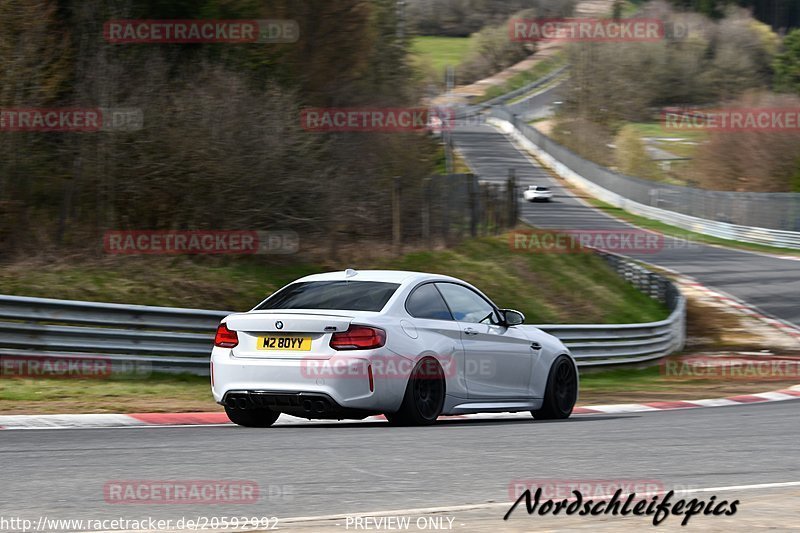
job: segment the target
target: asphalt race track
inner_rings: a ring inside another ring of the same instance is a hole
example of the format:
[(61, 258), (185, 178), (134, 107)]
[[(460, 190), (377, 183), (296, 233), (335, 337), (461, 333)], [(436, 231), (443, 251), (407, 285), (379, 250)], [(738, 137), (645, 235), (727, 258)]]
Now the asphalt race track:
[[(702, 284), (725, 292), (741, 299), (767, 313), (800, 326), (800, 261), (694, 243), (688, 243), (666, 237), (663, 249), (655, 253), (625, 254), (696, 278)], [(583, 203), (526, 154), (522, 152), (500, 132), (487, 124), (458, 128), (452, 133), (455, 144), (473, 170), (483, 181), (504, 183), (511, 169), (515, 170), (518, 185), (525, 187), (532, 184), (550, 186), (555, 194), (551, 203), (524, 203), (520, 213), (523, 219), (539, 228), (600, 230), (629, 229), (633, 227)]]
[[(3, 488), (0, 515), (8, 516), (88, 519), (147, 516), (177, 519), (184, 516), (274, 516), (281, 518), (498, 502), (510, 502), (509, 485), (516, 480), (570, 479), (649, 480), (676, 489), (800, 481), (798, 402), (790, 402), (610, 416), (577, 416), (562, 422), (509, 421), (446, 421), (427, 428), (394, 428), (385, 423), (289, 426), (258, 430), (231, 426), (79, 430), (27, 430), (3, 432), (0, 442)], [(173, 479), (250, 480), (261, 485), (261, 502), (248, 505), (125, 505), (105, 503), (103, 493), (105, 483), (112, 480), (168, 480)], [(498, 528), (507, 507), (501, 506), (497, 511)]]

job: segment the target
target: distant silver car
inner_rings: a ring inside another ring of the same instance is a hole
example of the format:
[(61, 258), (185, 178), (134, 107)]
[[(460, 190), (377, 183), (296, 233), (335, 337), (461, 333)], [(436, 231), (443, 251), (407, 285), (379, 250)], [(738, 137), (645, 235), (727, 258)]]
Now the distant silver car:
[(556, 419), (569, 417), (578, 396), (579, 377), (577, 367), (568, 349), (556, 338), (524, 322), (524, 316), (517, 311), (500, 309), (472, 285), (453, 277), (415, 272), (349, 270), (304, 277), (274, 293), (251, 311), (227, 316), (219, 326), (211, 356), (212, 392), (216, 401), (224, 406), (231, 421), (244, 426), (269, 427), (282, 413), (312, 419), (342, 419), (384, 414), (390, 422), (405, 425), (433, 424), (439, 416), (470, 413), (531, 411), (535, 418)]
[(543, 186), (532, 186), (534, 185), (528, 187), (524, 192), (523, 190), (523, 196), (525, 200), (533, 202), (540, 201), (549, 201), (552, 199), (553, 195), (552, 191), (547, 187)]

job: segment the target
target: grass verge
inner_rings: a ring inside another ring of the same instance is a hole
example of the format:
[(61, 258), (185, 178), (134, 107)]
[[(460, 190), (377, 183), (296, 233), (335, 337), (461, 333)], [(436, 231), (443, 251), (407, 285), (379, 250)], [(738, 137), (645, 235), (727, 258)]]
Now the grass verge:
[(471, 103), (480, 103), (502, 95), (518, 89), (543, 77), (565, 64), (565, 59), (561, 53), (552, 57), (548, 57), (537, 63), (530, 69), (514, 75), (501, 85), (489, 87), (483, 95), (477, 96)]
[(253, 258), (195, 257), (116, 256), (99, 259), (80, 259), (51, 262), (44, 260), (32, 260), (20, 261), (0, 268), (0, 294), (133, 304), (197, 308), (242, 310), (250, 308), (272, 292), (299, 277), (321, 271), (318, 265), (298, 263), (265, 263)]
[[(681, 157), (693, 158), (695, 155), (699, 146), (708, 139), (708, 132), (702, 129), (694, 130), (677, 130), (665, 128), (662, 122), (658, 121), (651, 122), (632, 123), (641, 137), (648, 137), (661, 141), (659, 147), (669, 152)], [(668, 142), (667, 139), (676, 139)]]
[(520, 309), (528, 318), (529, 323), (614, 323), (658, 320), (668, 315), (665, 308), (624, 281), (600, 259), (591, 254), (526, 254), (511, 252), (507, 235), (467, 240), (455, 248), (409, 253), (397, 258), (378, 256), (359, 261), (349, 258), (336, 265), (267, 263), (255, 258), (213, 258), (115, 257), (93, 262), (86, 260), (72, 263), (26, 262), (0, 269), (0, 294), (8, 294), (122, 303), (230, 310), (247, 310), (275, 290), (299, 277), (312, 273), (346, 268), (415, 270), (453, 275), (471, 282), (483, 290), (501, 306)]
[(443, 82), (446, 68), (449, 64), (454, 67), (461, 63), (470, 51), (472, 40), (468, 37), (417, 36), (412, 39), (411, 46), (411, 52), (417, 64), (421, 66), (427, 66), (433, 69)]
[(611, 403), (625, 403), (659, 401), (674, 401), (724, 397), (732, 395), (765, 392), (789, 387), (797, 384), (797, 379), (762, 381), (753, 381), (673, 377), (664, 375), (660, 366), (653, 366), (643, 369), (624, 368), (585, 373), (581, 375), (580, 405), (595, 405)]
[(133, 380), (121, 378), (97, 379), (38, 379), (8, 378), (0, 379), (0, 414), (116, 413), (185, 412), (208, 412), (222, 409), (213, 400), (210, 389), (209, 378), (200, 376), (155, 374), (144, 380)]
[(475, 285), (485, 292), (500, 306), (518, 309), (526, 315), (528, 323), (619, 323), (656, 321), (666, 317), (669, 313), (663, 305), (640, 292), (622, 279), (601, 259), (593, 254), (565, 254), (517, 253), (510, 249), (508, 235), (469, 240), (450, 250), (410, 253), (399, 259), (376, 264), (375, 267), (432, 272), (458, 277)]

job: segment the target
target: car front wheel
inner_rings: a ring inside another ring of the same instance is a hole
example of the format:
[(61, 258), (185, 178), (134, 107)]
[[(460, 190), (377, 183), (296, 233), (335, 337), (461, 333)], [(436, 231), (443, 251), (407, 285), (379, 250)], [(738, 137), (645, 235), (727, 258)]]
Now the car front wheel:
[(543, 402), (541, 409), (530, 412), (535, 419), (565, 419), (570, 416), (577, 399), (578, 385), (577, 373), (571, 360), (565, 355), (561, 355), (555, 360), (550, 369)]

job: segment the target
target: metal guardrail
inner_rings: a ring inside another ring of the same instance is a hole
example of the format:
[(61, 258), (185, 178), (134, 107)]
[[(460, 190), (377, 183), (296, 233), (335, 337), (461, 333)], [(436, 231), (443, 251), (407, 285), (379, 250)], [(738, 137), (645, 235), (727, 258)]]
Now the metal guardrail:
[(556, 69), (543, 77), (515, 90), (496, 97), (476, 105), (476, 107), (481, 107), (486, 108), (506, 103), (528, 93), (533, 90), (544, 85), (557, 78), (569, 69), (569, 65), (565, 65)]
[[(536, 89), (549, 83), (559, 77), (568, 70), (569, 64), (556, 69), (545, 76), (537, 80), (515, 90), (478, 104), (461, 105), (451, 108), (453, 112), (454, 125), (467, 124), (475, 124), (476, 119), (483, 120), (487, 110), (496, 108), (515, 98), (530, 93)], [(540, 106), (538, 95), (545, 92), (549, 92), (546, 88), (539, 92), (530, 95), (524, 99), (509, 105), (517, 113), (527, 115), (529, 111), (536, 111)]]
[(686, 301), (674, 282), (621, 255), (605, 252), (596, 252), (624, 279), (642, 292), (666, 305), (670, 312), (668, 318), (656, 322), (641, 324), (616, 324), (583, 326), (577, 325), (564, 326), (554, 325), (538, 326), (557, 337), (569, 347), (582, 367), (640, 363), (654, 360), (684, 349), (686, 334)]
[[(210, 351), (217, 323), (230, 311), (140, 306), (0, 295), (0, 370), (4, 359), (30, 357), (58, 360), (75, 360), (100, 359), (110, 363), (113, 372), (132, 372), (144, 375), (152, 371), (190, 373), (207, 376)], [(670, 281), (620, 256), (602, 254), (619, 274), (649, 295), (665, 303), (671, 312), (667, 320), (643, 324), (593, 325), (545, 325), (539, 327), (563, 340), (573, 353), (581, 366), (594, 366), (648, 361), (667, 355), (683, 346), (685, 309), (682, 296)]]
[(89, 360), (100, 357), (110, 364), (113, 372), (131, 372), (145, 375), (152, 370), (167, 372), (186, 372), (203, 375), (208, 375), (209, 356), (215, 330), (221, 319), (231, 312), (224, 311), (116, 304), (2, 295), (0, 299), (0, 371), (3, 359), (11, 357), (32, 357), (57, 360)]
[[(536, 154), (542, 162), (563, 178), (588, 191), (594, 196), (612, 205), (630, 212), (698, 233), (725, 239), (784, 248), (800, 249), (800, 232), (757, 226), (745, 225), (695, 216), (681, 211), (693, 211), (693, 205), (701, 210), (712, 209), (716, 201), (724, 203), (733, 195), (745, 193), (729, 193), (658, 184), (638, 178), (622, 175), (600, 165), (584, 159), (527, 124), (506, 107), (493, 107), (490, 112), (490, 121), (494, 121), (517, 141)], [(739, 219), (762, 220), (766, 225), (779, 212), (784, 214), (788, 211), (776, 208), (775, 212), (757, 210), (754, 203), (749, 210), (739, 210)], [(795, 195), (787, 193), (748, 193), (751, 199), (765, 202), (771, 198), (793, 200)], [(796, 223), (800, 231), (800, 202), (798, 200), (796, 210)]]

